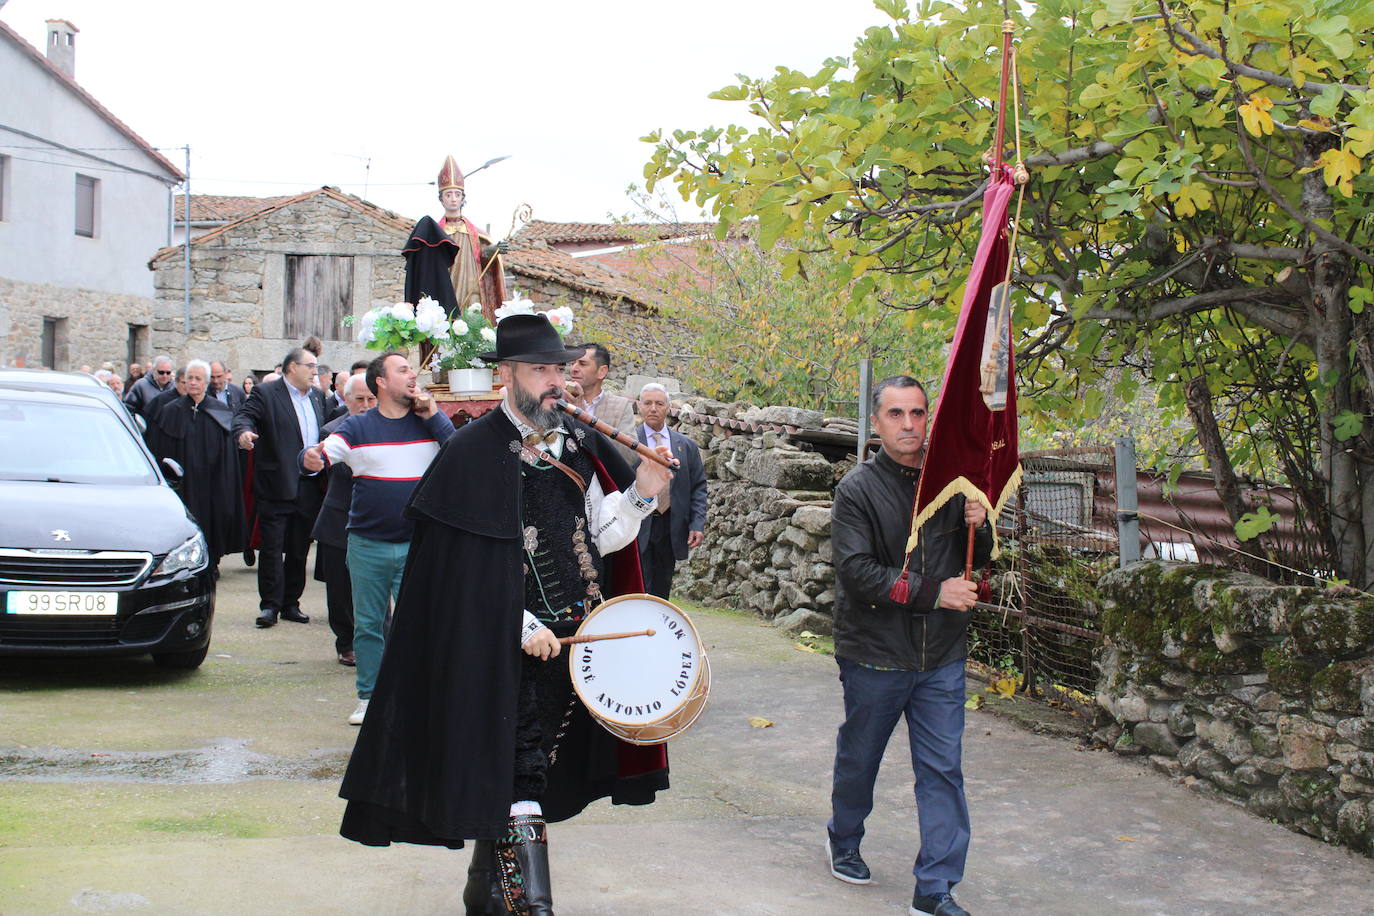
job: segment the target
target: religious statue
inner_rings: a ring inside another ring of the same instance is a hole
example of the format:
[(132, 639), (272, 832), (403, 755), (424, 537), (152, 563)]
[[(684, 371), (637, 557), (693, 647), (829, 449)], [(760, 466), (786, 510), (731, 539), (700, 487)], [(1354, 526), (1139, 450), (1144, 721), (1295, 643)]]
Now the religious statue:
[(464, 176), (451, 154), (446, 160), (438, 176), (438, 193), (445, 215), (437, 222), (429, 216), (422, 217), (414, 227), (402, 253), (406, 260), (405, 301), (414, 303), (427, 296), (439, 302), (450, 316), (479, 301), (489, 322), (495, 323), (495, 311), (506, 298), (502, 257), (507, 249), (507, 241), (495, 242), (479, 232), (474, 224), (462, 215), (465, 199)]

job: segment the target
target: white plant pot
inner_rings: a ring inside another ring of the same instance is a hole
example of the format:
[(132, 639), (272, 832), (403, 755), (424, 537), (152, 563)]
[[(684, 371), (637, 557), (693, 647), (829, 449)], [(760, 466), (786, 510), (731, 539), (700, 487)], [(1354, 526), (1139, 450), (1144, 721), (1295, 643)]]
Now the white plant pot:
[(462, 395), (488, 394), (492, 389), (492, 371), (489, 367), (482, 369), (458, 369), (448, 370), (448, 384), (451, 394)]

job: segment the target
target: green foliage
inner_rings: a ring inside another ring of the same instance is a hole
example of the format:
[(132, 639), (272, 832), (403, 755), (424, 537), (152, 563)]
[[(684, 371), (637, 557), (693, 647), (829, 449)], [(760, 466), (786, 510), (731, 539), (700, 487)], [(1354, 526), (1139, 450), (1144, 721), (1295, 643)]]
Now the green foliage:
[(669, 259), (660, 245), (639, 248), (642, 271), (668, 294), (667, 311), (685, 327), (694, 359), (688, 360), (684, 381), (692, 390), (722, 400), (745, 400), (763, 404), (794, 404), (853, 414), (858, 382), (858, 358), (875, 359), (875, 378), (910, 372), (930, 384), (937, 383), (943, 364), (941, 348), (951, 328), (951, 316), (890, 309), (882, 303), (886, 287), (875, 278), (855, 278), (849, 260), (826, 252), (810, 255), (801, 269), (800, 251), (785, 245), (768, 251), (745, 231), (724, 242), (704, 242)]
[[(1033, 177), (1025, 192), (1014, 281), (1023, 291), (1016, 312), (1023, 426), (1073, 430), (1088, 427), (1139, 393), (1113, 390), (1130, 376), (1158, 391), (1157, 427), (1169, 431), (1190, 417), (1183, 384), (1201, 377), (1215, 398), (1215, 420), (1236, 471), (1288, 481), (1333, 552), (1332, 566), (1367, 582), (1358, 497), (1364, 467), (1374, 466), (1374, 430), (1358, 419), (1371, 413), (1374, 359), (1367, 305), (1374, 285), (1374, 93), (1371, 89), (1374, 5), (1335, 0), (1194, 0), (1158, 6), (1125, 0), (1045, 0), (1028, 7), (1016, 33), (1023, 101), (1019, 119), (1023, 157)], [(779, 249), (784, 278), (809, 275), (817, 259), (830, 259), (826, 270), (851, 280), (877, 277), (887, 303), (944, 320), (956, 313), (978, 233), (982, 156), (993, 140), (1002, 5), (928, 1), (878, 4), (891, 21), (857, 38), (848, 57), (831, 59), (811, 75), (782, 67), (766, 78), (745, 77), (716, 95), (746, 106), (753, 123), (647, 137), (656, 146), (644, 173), (650, 187), (669, 182), (727, 228), (756, 220), (758, 244)], [(1153, 457), (1164, 464), (1188, 459), (1190, 442), (1162, 434)], [(850, 309), (872, 303), (872, 288), (854, 281), (843, 288)]]

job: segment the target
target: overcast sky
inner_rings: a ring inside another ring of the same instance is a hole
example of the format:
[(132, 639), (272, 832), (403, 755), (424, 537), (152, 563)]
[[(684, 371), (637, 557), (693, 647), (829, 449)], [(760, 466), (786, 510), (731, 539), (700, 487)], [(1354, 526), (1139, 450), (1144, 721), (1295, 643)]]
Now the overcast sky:
[[(220, 4), (168, 0), (9, 0), (0, 18), (41, 51), (47, 18), (65, 18), (77, 25), (76, 79), (154, 147), (191, 146), (192, 193), (271, 196), (332, 184), (410, 217), (440, 213), (431, 184), (450, 151), (466, 172), (495, 156), (511, 155), (469, 181), (466, 215), (504, 237), (517, 203), (529, 202), (538, 220), (595, 221), (632, 212), (624, 190), (639, 182), (651, 148), (638, 139), (654, 129), (694, 128), (750, 120), (742, 105), (705, 98), (739, 73), (764, 76), (778, 64), (811, 71), (829, 56), (846, 56), (863, 29), (887, 20), (868, 0), (593, 0), (583, 4), (548, 0), (519, 0), (482, 4), (459, 0), (353, 4), (312, 0), (242, 0)], [(181, 167), (181, 150), (164, 152)]]

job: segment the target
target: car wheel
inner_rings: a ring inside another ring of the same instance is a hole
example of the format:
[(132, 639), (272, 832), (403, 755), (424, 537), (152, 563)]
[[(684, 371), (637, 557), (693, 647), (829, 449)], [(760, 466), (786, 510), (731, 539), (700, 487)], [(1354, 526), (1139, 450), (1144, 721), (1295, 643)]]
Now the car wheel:
[(198, 668), (202, 664), (208, 653), (208, 645), (198, 649), (178, 652), (153, 653), (152, 657), (156, 665), (164, 668), (189, 670)]

